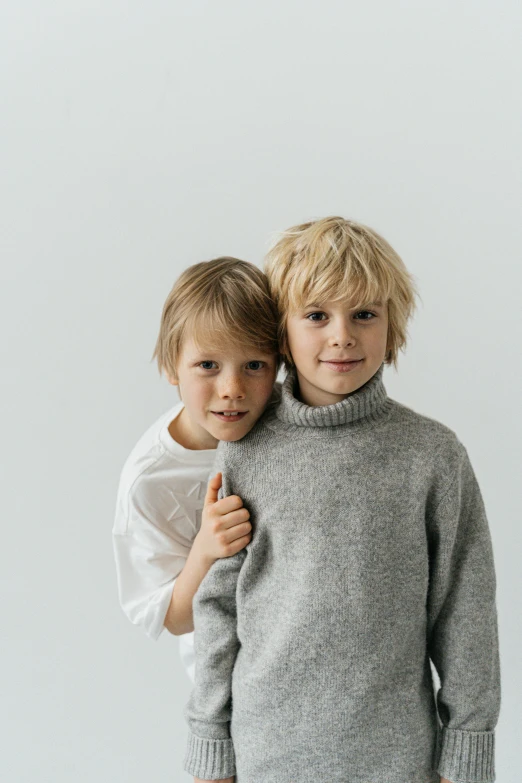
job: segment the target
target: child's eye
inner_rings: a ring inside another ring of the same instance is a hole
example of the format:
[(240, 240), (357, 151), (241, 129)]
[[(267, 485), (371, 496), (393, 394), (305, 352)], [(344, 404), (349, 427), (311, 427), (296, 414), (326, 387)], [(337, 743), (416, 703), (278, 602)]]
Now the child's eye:
[(247, 365), (248, 369), (256, 371), (263, 368), (264, 364), (264, 362), (258, 360), (249, 361)]
[(307, 319), (313, 322), (324, 320), (320, 317), (318, 318), (313, 317), (316, 316), (322, 316), (327, 317), (325, 313), (323, 312), (312, 312), (306, 316), (306, 320)]
[(373, 320), (374, 317), (376, 317), (375, 314), (370, 311), (366, 311), (364, 310), (357, 313), (356, 312), (356, 316), (363, 315), (368, 315), (372, 317), (370, 319), (366, 318), (361, 319), (364, 320)]
[(206, 360), (202, 362), (200, 362), (198, 366), (202, 367), (202, 369), (207, 370), (214, 369), (214, 367), (207, 365), (214, 365), (217, 363), (215, 362), (210, 360)]

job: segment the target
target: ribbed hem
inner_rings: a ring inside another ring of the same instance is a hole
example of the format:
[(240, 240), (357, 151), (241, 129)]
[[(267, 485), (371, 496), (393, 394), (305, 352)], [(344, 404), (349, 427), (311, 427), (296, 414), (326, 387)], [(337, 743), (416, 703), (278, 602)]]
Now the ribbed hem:
[(440, 758), (437, 771), (441, 777), (446, 778), (454, 783), (493, 783), (495, 779), (494, 756), (494, 731), (467, 731), (453, 730), (442, 726), (442, 737)]
[(235, 776), (235, 757), (232, 739), (208, 739), (189, 733), (189, 737), (184, 762), (184, 770), (196, 777), (207, 780), (218, 780)]

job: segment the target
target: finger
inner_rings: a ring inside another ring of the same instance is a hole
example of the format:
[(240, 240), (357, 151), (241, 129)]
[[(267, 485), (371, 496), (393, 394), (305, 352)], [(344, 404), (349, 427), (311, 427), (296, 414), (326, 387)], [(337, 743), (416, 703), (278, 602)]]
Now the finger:
[(238, 509), (243, 507), (243, 501), (239, 496), (235, 495), (230, 495), (226, 497), (221, 499), (217, 502), (216, 509), (216, 513), (220, 515), (224, 515), (230, 512)]
[(250, 522), (250, 515), (247, 509), (243, 508), (230, 512), (222, 516), (221, 519), (222, 525), (224, 529), (229, 529), (242, 524), (246, 522)]
[(231, 537), (226, 544), (227, 548), (233, 552), (234, 554), (241, 549), (251, 542), (252, 536), (250, 532), (242, 535), (235, 538)]
[(222, 475), (219, 471), (215, 476), (211, 478), (208, 484), (207, 491), (204, 502), (204, 506), (216, 503), (218, 499), (218, 492), (221, 486), (222, 482)]

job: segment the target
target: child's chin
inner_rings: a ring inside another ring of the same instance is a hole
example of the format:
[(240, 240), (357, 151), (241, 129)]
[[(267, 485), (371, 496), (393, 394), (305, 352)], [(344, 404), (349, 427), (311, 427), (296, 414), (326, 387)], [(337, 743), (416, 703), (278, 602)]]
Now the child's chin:
[(249, 430), (246, 430), (239, 433), (235, 434), (230, 433), (229, 435), (221, 435), (220, 440), (228, 442), (234, 442), (241, 439), (242, 438), (247, 434)]
[(250, 432), (253, 426), (242, 426), (244, 427), (231, 428), (229, 432), (224, 432), (222, 431), (218, 434), (214, 436), (223, 441), (229, 442), (233, 442), (237, 441), (241, 439)]

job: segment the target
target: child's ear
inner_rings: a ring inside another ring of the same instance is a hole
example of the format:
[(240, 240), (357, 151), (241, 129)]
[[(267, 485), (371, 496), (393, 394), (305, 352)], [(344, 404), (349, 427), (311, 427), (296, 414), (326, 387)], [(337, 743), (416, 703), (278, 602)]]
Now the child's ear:
[(170, 384), (174, 386), (178, 386), (179, 384), (179, 380), (173, 375), (169, 373), (165, 373), (167, 379)]

